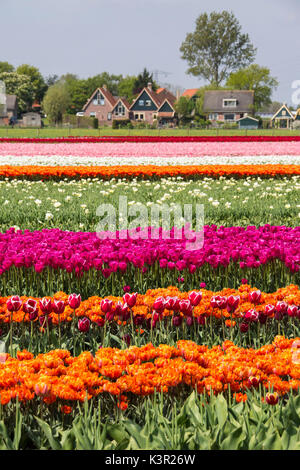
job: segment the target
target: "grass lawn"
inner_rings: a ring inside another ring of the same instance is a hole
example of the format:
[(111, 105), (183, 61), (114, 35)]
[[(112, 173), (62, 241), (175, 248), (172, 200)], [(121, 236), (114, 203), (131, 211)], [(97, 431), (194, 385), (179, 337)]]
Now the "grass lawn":
[(70, 128), (66, 127), (62, 128), (58, 127), (45, 127), (41, 129), (37, 128), (16, 128), (0, 127), (0, 138), (51, 138), (75, 136), (81, 137), (86, 136), (94, 136), (98, 137), (105, 136), (243, 136), (256, 135), (260, 136), (264, 135), (275, 136), (300, 136), (300, 130), (274, 129), (245, 130), (233, 129), (185, 129), (181, 128), (169, 129), (112, 129), (108, 127), (95, 129)]

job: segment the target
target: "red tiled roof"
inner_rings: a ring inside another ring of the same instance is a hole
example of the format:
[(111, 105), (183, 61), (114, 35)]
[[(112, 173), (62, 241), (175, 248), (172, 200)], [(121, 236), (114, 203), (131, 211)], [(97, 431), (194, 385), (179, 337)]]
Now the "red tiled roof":
[(186, 90), (185, 90), (183, 94), (182, 95), (182, 96), (191, 98), (192, 97), (197, 93), (199, 89), (188, 89)]
[(83, 107), (83, 111), (85, 110), (92, 100), (96, 92), (99, 90), (102, 94), (110, 103), (113, 107), (116, 103), (116, 100), (113, 95), (109, 92), (109, 90), (103, 87), (99, 87), (93, 92), (91, 96)]

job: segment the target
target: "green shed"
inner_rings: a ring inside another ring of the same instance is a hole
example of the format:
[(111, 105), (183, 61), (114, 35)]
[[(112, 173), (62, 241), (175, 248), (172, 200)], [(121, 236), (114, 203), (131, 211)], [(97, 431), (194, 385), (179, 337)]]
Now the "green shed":
[(245, 116), (237, 120), (239, 127), (239, 129), (250, 129), (248, 130), (254, 129), (258, 129), (259, 125), (259, 120), (251, 116), (245, 115)]

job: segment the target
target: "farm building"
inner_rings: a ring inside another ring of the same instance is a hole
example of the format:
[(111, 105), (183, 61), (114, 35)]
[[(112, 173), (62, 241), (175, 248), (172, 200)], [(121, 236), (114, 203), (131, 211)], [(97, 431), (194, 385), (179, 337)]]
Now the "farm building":
[(239, 128), (240, 129), (250, 130), (253, 129), (258, 129), (259, 125), (259, 120), (251, 116), (245, 115), (245, 116), (237, 120)]
[(279, 110), (274, 114), (271, 120), (271, 123), (272, 127), (279, 128), (285, 128), (290, 129), (292, 126), (294, 119), (294, 117), (292, 113), (288, 108), (286, 104), (283, 104)]

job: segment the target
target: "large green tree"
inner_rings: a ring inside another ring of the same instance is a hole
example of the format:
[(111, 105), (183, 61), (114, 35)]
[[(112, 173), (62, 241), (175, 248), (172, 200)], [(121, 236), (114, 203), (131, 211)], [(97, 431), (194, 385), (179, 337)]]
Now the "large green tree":
[(56, 84), (48, 88), (47, 92), (43, 100), (42, 104), (43, 110), (51, 123), (58, 124), (62, 122), (63, 115), (66, 111), (70, 105), (70, 96), (66, 85), (61, 83), (56, 83)]
[(269, 68), (257, 65), (258, 64), (253, 64), (248, 67), (237, 71), (230, 75), (227, 81), (226, 86), (232, 89), (247, 90), (254, 90), (254, 109), (256, 112), (271, 104), (271, 97), (273, 92), (279, 84), (276, 78), (272, 77)]
[(0, 62), (0, 73), (6, 72), (10, 73), (14, 71), (14, 66), (11, 64), (5, 61)]
[(126, 98), (130, 103), (132, 102), (134, 95), (134, 89), (137, 77), (135, 76), (126, 76), (119, 82), (118, 89), (118, 96)]
[(200, 15), (196, 20), (195, 32), (188, 33), (180, 48), (182, 54), (182, 58), (187, 61), (189, 67), (186, 73), (199, 77), (218, 87), (233, 71), (247, 66), (253, 62), (256, 54), (256, 50), (250, 41), (249, 35), (241, 33), (241, 26), (239, 22), (232, 12), (224, 11), (220, 13), (214, 11), (209, 15), (206, 13)]
[(158, 89), (157, 85), (153, 79), (153, 74), (151, 74), (145, 67), (143, 70), (137, 77), (134, 84), (133, 93), (135, 95), (139, 94), (143, 89), (143, 88), (147, 87), (150, 82), (152, 84), (152, 88), (155, 92)]
[(34, 99), (34, 89), (30, 79), (27, 75), (22, 75), (15, 72), (4, 72), (0, 74), (0, 81), (3, 81), (5, 84), (7, 94), (16, 95), (18, 100), (18, 107), (20, 112), (22, 113), (30, 110)]
[(36, 100), (40, 103), (42, 100), (46, 92), (48, 87), (43, 77), (38, 68), (28, 64), (23, 64), (19, 66), (18, 66), (16, 70), (16, 74), (28, 76), (31, 82), (34, 94), (34, 100)]

